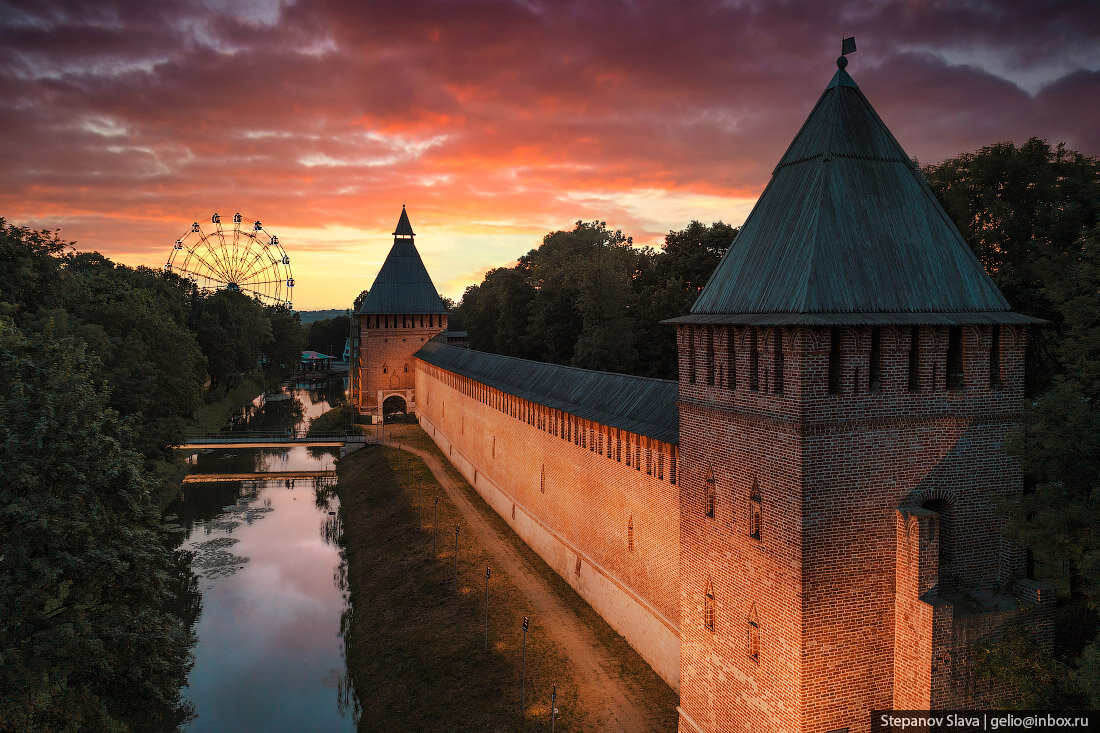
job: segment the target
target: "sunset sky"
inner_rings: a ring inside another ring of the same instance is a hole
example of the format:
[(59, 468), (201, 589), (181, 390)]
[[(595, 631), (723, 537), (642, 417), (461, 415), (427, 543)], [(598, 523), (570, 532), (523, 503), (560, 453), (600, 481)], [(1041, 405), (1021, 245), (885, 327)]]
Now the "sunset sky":
[(390, 246), (402, 203), (407, 204), (419, 249), (440, 293), (456, 299), (489, 268), (510, 264), (552, 231), (597, 218), (649, 245), (694, 219), (741, 224), (781, 155), (833, 74), (842, 36), (855, 35), (858, 47), (847, 68), (908, 153), (926, 164), (997, 141), (1041, 137), (1093, 155), (1100, 154), (1100, 2), (905, 0), (831, 2), (625, 2), (536, 0), (287, 2), (278, 0), (0, 1), (0, 215), (11, 224), (62, 230), (63, 238), (127, 264), (162, 266), (175, 239), (215, 212), (261, 220), (291, 255), (298, 309), (343, 308), (371, 282)]

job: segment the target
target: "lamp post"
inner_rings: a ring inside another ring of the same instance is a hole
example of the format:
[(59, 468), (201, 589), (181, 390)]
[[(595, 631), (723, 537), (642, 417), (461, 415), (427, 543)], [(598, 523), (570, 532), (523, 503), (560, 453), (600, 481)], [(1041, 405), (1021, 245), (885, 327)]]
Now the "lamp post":
[(522, 655), (521, 686), (521, 720), (525, 715), (524, 705), (525, 689), (525, 657), (526, 637), (529, 626), (529, 619), (525, 616), (522, 623), (523, 635)]
[(433, 532), (433, 555), (438, 555), (437, 547), (438, 539), (437, 521), (438, 519), (438, 508), (439, 498), (437, 495), (434, 502)]
[(488, 613), (489, 609), (488, 596), (488, 590), (490, 575), (491, 575), (489, 566), (487, 564), (485, 574), (485, 614), (484, 618), (485, 636), (485, 651), (488, 652)]
[(458, 589), (458, 542), (460, 526), (456, 524), (455, 527), (455, 542), (454, 565), (454, 591), (457, 595)]
[(556, 683), (552, 685), (552, 699), (551, 704), (552, 722), (551, 733), (554, 733), (556, 717)]

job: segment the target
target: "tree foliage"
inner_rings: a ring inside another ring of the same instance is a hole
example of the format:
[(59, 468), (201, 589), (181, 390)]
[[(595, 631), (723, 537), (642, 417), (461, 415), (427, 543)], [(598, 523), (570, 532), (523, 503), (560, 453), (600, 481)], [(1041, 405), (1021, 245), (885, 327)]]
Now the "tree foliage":
[(660, 252), (634, 246), (631, 238), (601, 222), (577, 222), (573, 230), (548, 233), (539, 247), (520, 257), (515, 267), (492, 269), (480, 284), (468, 288), (452, 322), (460, 322), (469, 333), (471, 348), (506, 355), (586, 368), (674, 379), (677, 367), (674, 332), (659, 321), (686, 313), (737, 232), (720, 221), (709, 227), (694, 221), (682, 232), (669, 232)]
[(146, 477), (128, 425), (108, 406), (109, 390), (98, 377), (102, 366), (75, 337), (57, 339), (48, 331), (27, 336), (9, 320), (0, 320), (0, 491), (0, 687), (0, 729), (25, 731), (128, 730), (175, 730), (190, 714), (179, 693), (188, 673), (195, 599), (187, 559), (166, 547), (150, 502)]
[(212, 390), (264, 367), (268, 378), (281, 381), (297, 364), (303, 337), (297, 315), (227, 291), (207, 295), (177, 276), (116, 264), (96, 253), (78, 253), (54, 233), (9, 226), (0, 218), (0, 480), (0, 730), (40, 731), (175, 731), (190, 713), (178, 694), (187, 677), (198, 598), (187, 555), (169, 550), (150, 492), (154, 473), (183, 439), (208, 379)]
[(1100, 513), (1100, 160), (1033, 138), (1020, 147), (1001, 142), (924, 169), (929, 183), (966, 239), (1015, 310), (1049, 320), (1046, 327), (1031, 329), (1027, 389), (1031, 399), (1022, 426), (1005, 445), (1020, 462), (1031, 488), (1009, 506), (1008, 534), (1031, 550), (1038, 579), (1051, 583), (1061, 591), (1055, 642), (1057, 658), (1040, 663), (1032, 659), (1034, 649), (1008, 639), (1006, 649), (990, 651), (991, 657), (1022, 674), (1039, 663), (1052, 680), (1030, 699), (1041, 706), (1049, 694), (1084, 695), (1100, 707), (1100, 641), (1096, 636), (1100, 621), (1100, 538), (1094, 525)]

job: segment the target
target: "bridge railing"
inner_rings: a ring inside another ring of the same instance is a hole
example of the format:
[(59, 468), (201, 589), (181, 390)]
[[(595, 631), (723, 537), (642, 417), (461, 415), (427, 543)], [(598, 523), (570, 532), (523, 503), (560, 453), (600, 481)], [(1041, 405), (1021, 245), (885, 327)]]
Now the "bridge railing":
[(291, 432), (267, 431), (239, 431), (241, 432), (203, 434), (186, 437), (185, 444), (208, 444), (212, 445), (248, 442), (249, 443), (269, 443), (274, 444), (312, 442), (325, 442), (362, 443), (371, 442), (371, 437), (362, 434), (337, 432), (309, 433), (302, 431)]

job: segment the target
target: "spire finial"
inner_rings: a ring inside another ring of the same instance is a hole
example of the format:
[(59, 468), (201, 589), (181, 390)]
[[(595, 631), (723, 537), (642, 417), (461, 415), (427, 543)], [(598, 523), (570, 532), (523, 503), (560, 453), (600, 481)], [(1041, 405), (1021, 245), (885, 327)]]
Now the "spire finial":
[(836, 62), (839, 69), (843, 69), (846, 67), (848, 62), (846, 58), (846, 54), (853, 53), (856, 51), (855, 37), (847, 37), (842, 39), (842, 47), (841, 56), (838, 57)]

